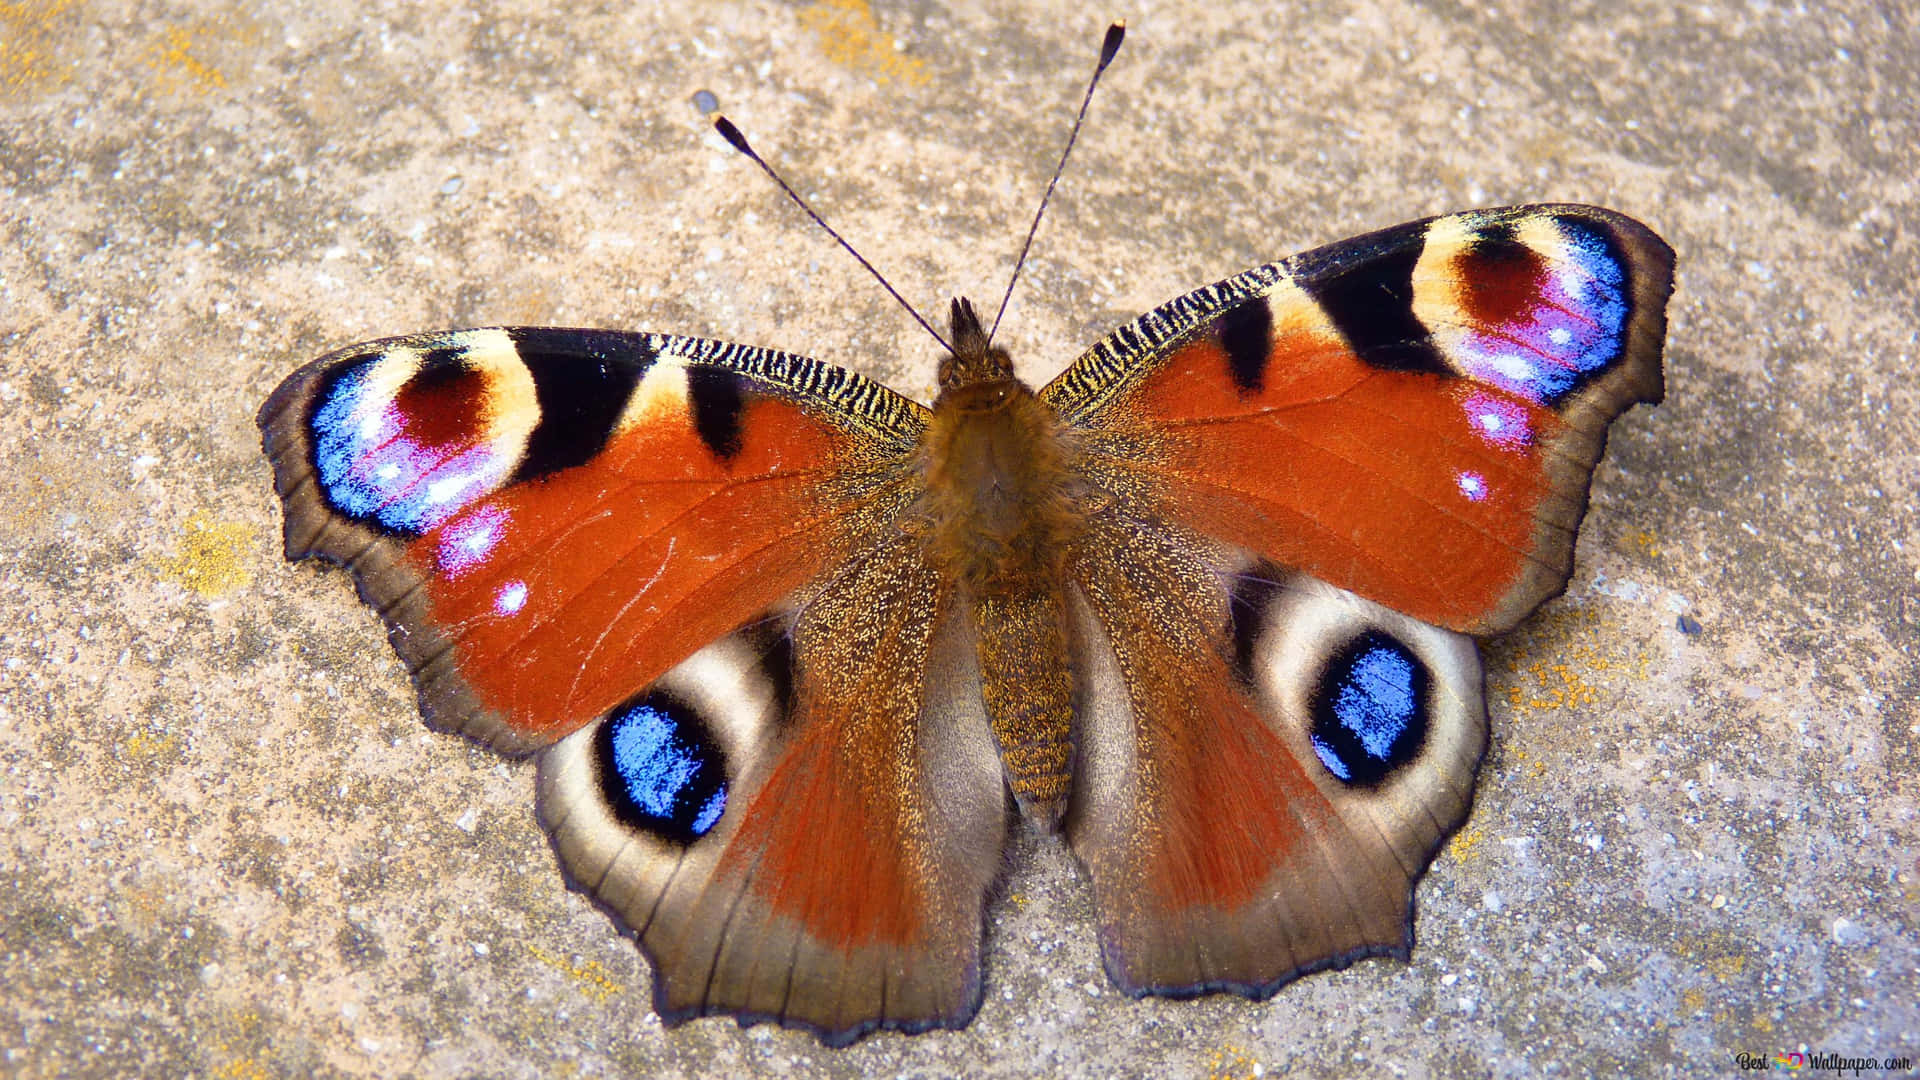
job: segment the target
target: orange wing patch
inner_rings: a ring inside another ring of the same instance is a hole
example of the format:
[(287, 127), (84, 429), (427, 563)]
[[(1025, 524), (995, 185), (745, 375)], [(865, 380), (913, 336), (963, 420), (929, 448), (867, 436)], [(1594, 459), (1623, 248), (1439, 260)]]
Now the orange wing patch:
[(648, 419), (615, 435), (590, 470), (572, 470), (500, 492), (467, 508), (413, 545), (409, 557), (427, 584), (431, 616), (456, 642), (459, 668), (483, 704), (543, 740), (562, 735), (635, 693), (683, 658), (794, 592), (844, 552), (848, 524), (819, 500), (824, 481), (846, 456), (844, 435), (776, 399), (754, 399), (743, 410), (741, 449), (728, 461), (712, 455), (691, 422), (683, 395), (678, 413), (669, 414), (655, 400)]
[(1177, 350), (1128, 403), (1129, 420), (1153, 449), (1138, 467), (1157, 476), (1172, 515), (1195, 529), (1438, 625), (1468, 630), (1513, 587), (1531, 553), (1536, 510), (1553, 492), (1537, 455), (1562, 426), (1555, 413), (1503, 390), (1423, 372), (1384, 371), (1368, 365), (1333, 338), (1305, 332), (1276, 337), (1267, 385), (1253, 394), (1238, 391), (1227, 373), (1229, 358), (1215, 338), (1201, 338)]
[(1244, 907), (1272, 877), (1275, 867), (1292, 859), (1305, 833), (1295, 816), (1316, 811), (1324, 816), (1327, 808), (1297, 763), (1234, 687), (1223, 664), (1197, 673), (1198, 685), (1176, 685), (1159, 678), (1130, 683), (1153, 730), (1141, 746), (1143, 769), (1154, 791), (1146, 797), (1160, 810), (1166, 841), (1144, 851), (1143, 875), (1168, 912), (1181, 912), (1203, 904), (1231, 911)]

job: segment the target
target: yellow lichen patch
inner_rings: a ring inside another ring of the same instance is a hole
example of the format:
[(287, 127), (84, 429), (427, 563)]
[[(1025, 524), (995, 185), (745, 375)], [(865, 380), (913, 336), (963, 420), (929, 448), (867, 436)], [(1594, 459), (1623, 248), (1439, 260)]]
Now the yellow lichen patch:
[(212, 1074), (217, 1080), (270, 1080), (273, 1074), (250, 1056), (232, 1060), (214, 1070)]
[(12, 96), (37, 88), (63, 84), (71, 77), (71, 65), (56, 56), (58, 42), (69, 38), (77, 21), (78, 0), (23, 0), (19, 2), (0, 2), (0, 95)]
[(142, 61), (156, 73), (162, 83), (172, 88), (182, 85), (200, 89), (224, 87), (228, 84), (225, 76), (207, 57), (206, 39), (213, 33), (207, 25), (168, 26), (147, 47)]
[(1705, 1008), (1707, 1001), (1705, 993), (1697, 988), (1688, 988), (1681, 993), (1681, 1002), (1684, 1012), (1689, 1014), (1697, 1012)]
[(145, 764), (175, 760), (181, 756), (183, 745), (181, 738), (176, 734), (140, 730), (118, 743), (121, 759), (132, 764)]
[(1562, 612), (1537, 621), (1533, 629), (1536, 636), (1543, 631), (1560, 631), (1550, 652), (1537, 659), (1530, 658), (1533, 650), (1525, 647), (1513, 651), (1514, 679), (1492, 682), (1492, 694), (1504, 698), (1513, 709), (1564, 709), (1601, 704), (1608, 692), (1608, 685), (1622, 675), (1646, 675), (1652, 656), (1627, 650), (1628, 639), (1620, 633), (1616, 622), (1587, 609)]
[(260, 1063), (256, 1053), (247, 1049), (245, 1044), (257, 1045), (263, 1041), (265, 1028), (261, 1017), (251, 1009), (216, 1018), (213, 1025), (215, 1034), (209, 1039), (218, 1054), (228, 1058), (225, 1063), (215, 1068), (211, 1074), (217, 1080), (268, 1080), (276, 1074)]
[(899, 81), (917, 87), (929, 81), (924, 62), (901, 54), (896, 39), (881, 29), (866, 0), (818, 0), (799, 14), (801, 22), (813, 31), (827, 57), (837, 64), (865, 72), (881, 82)]
[(1537, 779), (1545, 775), (1549, 766), (1545, 760), (1532, 756), (1523, 748), (1515, 747), (1508, 752), (1514, 769), (1523, 770), (1526, 777), (1530, 779)]
[(156, 558), (155, 562), (161, 576), (209, 599), (234, 591), (251, 583), (251, 573), (248, 567), (247, 550), (253, 543), (255, 528), (244, 522), (217, 522), (204, 512), (198, 512), (186, 523), (173, 555)]
[(1745, 972), (1746, 956), (1738, 954), (1723, 954), (1707, 958), (1704, 967), (1719, 982), (1726, 982)]
[(562, 958), (546, 952), (536, 946), (528, 945), (526, 950), (537, 959), (565, 975), (575, 982), (582, 992), (597, 1002), (603, 1002), (615, 994), (622, 992), (627, 988), (611, 978), (602, 965), (593, 960), (581, 965), (575, 965)]
[(1599, 689), (1585, 678), (1585, 671), (1573, 664), (1536, 662), (1524, 670), (1533, 681), (1533, 692), (1525, 696), (1526, 704), (1532, 708), (1561, 708), (1595, 704), (1601, 699)]
[(1467, 862), (1477, 856), (1485, 839), (1485, 830), (1477, 826), (1470, 826), (1455, 833), (1448, 845), (1449, 853), (1456, 862)]
[(1661, 556), (1661, 552), (1657, 545), (1653, 534), (1644, 530), (1638, 530), (1627, 537), (1628, 542), (1632, 548), (1649, 560), (1658, 560)]
[(1747, 952), (1739, 941), (1724, 933), (1714, 932), (1697, 938), (1681, 939), (1674, 950), (1678, 956), (1697, 965), (1697, 969), (1721, 984), (1736, 982), (1744, 976), (1747, 966)]
[(1256, 1076), (1257, 1063), (1243, 1048), (1229, 1044), (1213, 1051), (1207, 1073), (1209, 1080), (1239, 1080)]

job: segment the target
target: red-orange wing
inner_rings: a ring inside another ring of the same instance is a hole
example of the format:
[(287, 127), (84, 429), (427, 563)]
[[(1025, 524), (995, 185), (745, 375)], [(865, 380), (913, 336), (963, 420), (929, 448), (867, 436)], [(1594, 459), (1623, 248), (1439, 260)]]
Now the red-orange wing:
[(1411, 888), (1448, 832), (1464, 818), (1487, 729), (1479, 660), (1470, 636), (1504, 630), (1565, 585), (1588, 484), (1610, 421), (1636, 400), (1657, 401), (1672, 251), (1641, 224), (1596, 207), (1541, 206), (1470, 213), (1399, 226), (1250, 271), (1166, 305), (1105, 339), (1042, 392), (1071, 429), (1093, 513), (1086, 539), (1069, 555), (1082, 722), (1068, 837), (1093, 879), (1107, 969), (1131, 993), (1268, 992), (1301, 973), (1411, 947)]
[(284, 506), (287, 557), (323, 556), (353, 569), (362, 596), (387, 619), (392, 643), (413, 673), (428, 722), (514, 753), (549, 744), (633, 696), (691, 653), (775, 607), (847, 554), (907, 499), (904, 461), (925, 418), (922, 408), (848, 372), (800, 357), (681, 336), (510, 327), (375, 341), (320, 358), (285, 380), (258, 417)]
[(1645, 226), (1610, 211), (1580, 206), (1532, 206), (1467, 213), (1390, 228), (1242, 274), (1166, 305), (1105, 339), (1042, 392), (1082, 434), (1096, 473), (1158, 502), (1172, 519), (1426, 622), (1474, 634), (1500, 633), (1564, 586), (1588, 484), (1611, 420), (1635, 401), (1657, 402), (1673, 252)]

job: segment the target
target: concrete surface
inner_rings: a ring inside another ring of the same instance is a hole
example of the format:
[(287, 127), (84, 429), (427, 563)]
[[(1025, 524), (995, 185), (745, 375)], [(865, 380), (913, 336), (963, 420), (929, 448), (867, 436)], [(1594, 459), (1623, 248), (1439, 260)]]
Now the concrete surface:
[(0, 1073), (19, 1076), (1199, 1076), (1735, 1075), (1737, 1053), (1920, 1057), (1920, 663), (1920, 390), (1920, 18), (1910, 4), (1360, 1), (1351, 6), (1143, 0), (1086, 134), (1001, 339), (1039, 380), (1110, 326), (1202, 282), (1355, 232), (1449, 209), (1547, 199), (1602, 202), (1652, 222), (1680, 251), (1666, 404), (1617, 423), (1566, 595), (1488, 653), (1495, 737), (1470, 821), (1421, 886), (1415, 956), (1305, 979), (1268, 1002), (1124, 1000), (1098, 968), (1088, 891), (1062, 848), (1024, 839), (990, 918), (987, 1003), (968, 1030), (825, 1050), (806, 1035), (709, 1019), (666, 1032), (650, 1012), (645, 962), (560, 876), (531, 812), (532, 771), (423, 729), (401, 670), (344, 574), (279, 560), (277, 508), (251, 414), (297, 363), (343, 343), (405, 331), (501, 321), (678, 330), (797, 350), (930, 394), (935, 348), (704, 124), (689, 97), (706, 88), (909, 296), (933, 310), (953, 291), (996, 296), (1108, 16), (1062, 2), (599, 4), (568, 12), (528, 2), (265, 6), (29, 0), (0, 6)]

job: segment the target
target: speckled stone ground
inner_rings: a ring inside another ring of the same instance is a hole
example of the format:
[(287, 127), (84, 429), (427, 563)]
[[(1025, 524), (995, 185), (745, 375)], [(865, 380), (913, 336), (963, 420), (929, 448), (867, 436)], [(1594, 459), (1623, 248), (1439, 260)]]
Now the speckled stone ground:
[(569, 13), (530, 3), (299, 6), (26, 0), (0, 5), (0, 1074), (34, 1077), (917, 1075), (1733, 1075), (1739, 1052), (1920, 1057), (1920, 519), (1920, 337), (1920, 17), (1903, 4), (1358, 2), (1352, 6), (1143, 0), (1071, 171), (1003, 336), (1033, 379), (1049, 376), (1103, 330), (1199, 283), (1345, 235), (1450, 208), (1551, 199), (1606, 203), (1654, 223), (1680, 251), (1666, 404), (1617, 423), (1567, 594), (1488, 652), (1495, 736), (1472, 817), (1423, 882), (1413, 963), (1374, 961), (1299, 982), (1271, 1000), (1127, 1001), (1099, 971), (1087, 887), (1057, 844), (1023, 838), (990, 918), (987, 1003), (967, 1030), (825, 1050), (806, 1035), (708, 1020), (667, 1032), (650, 1013), (646, 963), (559, 875), (531, 812), (532, 771), (423, 729), (402, 672), (342, 573), (286, 565), (251, 413), (285, 372), (336, 345), (402, 331), (481, 323), (591, 324), (708, 334), (825, 357), (928, 396), (935, 351), (915, 327), (712, 134), (688, 99), (707, 88), (915, 300), (998, 289), (1105, 22), (1068, 4), (819, 1), (596, 5)]

